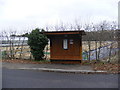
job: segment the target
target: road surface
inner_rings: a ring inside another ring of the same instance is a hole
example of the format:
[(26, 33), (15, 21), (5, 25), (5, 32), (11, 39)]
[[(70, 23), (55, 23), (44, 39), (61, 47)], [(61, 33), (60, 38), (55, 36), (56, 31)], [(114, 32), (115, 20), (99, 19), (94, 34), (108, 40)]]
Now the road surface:
[(3, 70), (2, 77), (3, 75), (2, 86), (4, 88), (118, 88), (118, 76), (117, 74), (113, 75), (115, 74), (81, 74), (65, 73), (48, 72), (44, 72), (32, 70), (21, 70), (9, 69), (3, 68)]

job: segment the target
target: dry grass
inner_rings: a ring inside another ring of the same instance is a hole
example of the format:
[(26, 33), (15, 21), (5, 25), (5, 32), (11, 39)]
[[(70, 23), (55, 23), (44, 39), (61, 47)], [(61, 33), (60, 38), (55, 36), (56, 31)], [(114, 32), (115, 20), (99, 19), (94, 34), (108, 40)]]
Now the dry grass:
[(95, 70), (99, 70), (108, 71), (108, 73), (120, 73), (120, 69), (118, 68), (120, 68), (120, 64), (115, 64), (107, 63), (105, 64), (101, 63), (97, 63), (93, 65), (93, 69)]
[(3, 62), (15, 63), (28, 64), (50, 64), (50, 61), (46, 60), (39, 61), (29, 60), (24, 60), (20, 59), (22, 60), (18, 59), (20, 60), (16, 59), (12, 59), (14, 60), (6, 59), (8, 60), (0, 60)]

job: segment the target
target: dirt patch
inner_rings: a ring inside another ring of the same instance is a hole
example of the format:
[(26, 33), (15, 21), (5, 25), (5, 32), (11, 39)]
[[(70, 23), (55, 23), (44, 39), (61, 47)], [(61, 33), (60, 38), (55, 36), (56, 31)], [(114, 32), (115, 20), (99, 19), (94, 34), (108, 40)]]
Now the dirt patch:
[(85, 66), (85, 65), (89, 65), (92, 66), (93, 70), (98, 71), (98, 70), (103, 71), (107, 71), (107, 73), (112, 73), (112, 74), (116, 73), (120, 73), (120, 64), (116, 63), (107, 63), (101, 62), (91, 61), (93, 62), (86, 61), (82, 61), (82, 63), (81, 64)]
[(112, 64), (108, 63), (104, 64), (99, 63), (91, 65), (93, 66), (93, 70), (97, 70), (95, 71), (99, 70), (106, 71), (109, 73), (114, 73), (112, 74), (116, 73), (120, 73), (120, 69), (118, 68), (120, 68), (120, 64)]
[(2, 60), (2, 62), (17, 63), (19, 63), (23, 64), (21, 63), (26, 64), (50, 64), (50, 62), (45, 60), (43, 61), (38, 61), (26, 60), (22, 60), (14, 59), (12, 60)]

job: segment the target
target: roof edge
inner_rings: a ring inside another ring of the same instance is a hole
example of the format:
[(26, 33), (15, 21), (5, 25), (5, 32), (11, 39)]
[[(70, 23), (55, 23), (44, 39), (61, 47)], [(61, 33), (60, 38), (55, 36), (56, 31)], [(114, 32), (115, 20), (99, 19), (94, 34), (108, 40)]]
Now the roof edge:
[(46, 35), (61, 35), (70, 34), (73, 35), (71, 34), (76, 35), (74, 34), (86, 35), (85, 31), (83, 30), (79, 30), (81, 31), (52, 31), (42, 32)]

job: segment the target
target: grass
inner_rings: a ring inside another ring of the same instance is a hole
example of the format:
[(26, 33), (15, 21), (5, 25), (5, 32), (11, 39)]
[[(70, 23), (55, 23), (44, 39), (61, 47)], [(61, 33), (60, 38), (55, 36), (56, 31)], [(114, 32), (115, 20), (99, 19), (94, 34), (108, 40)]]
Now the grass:
[(48, 60), (43, 60), (37, 61), (33, 60), (29, 60), (17, 59), (6, 59), (1, 61), (4, 62), (15, 63), (28, 64), (47, 64), (51, 62)]

